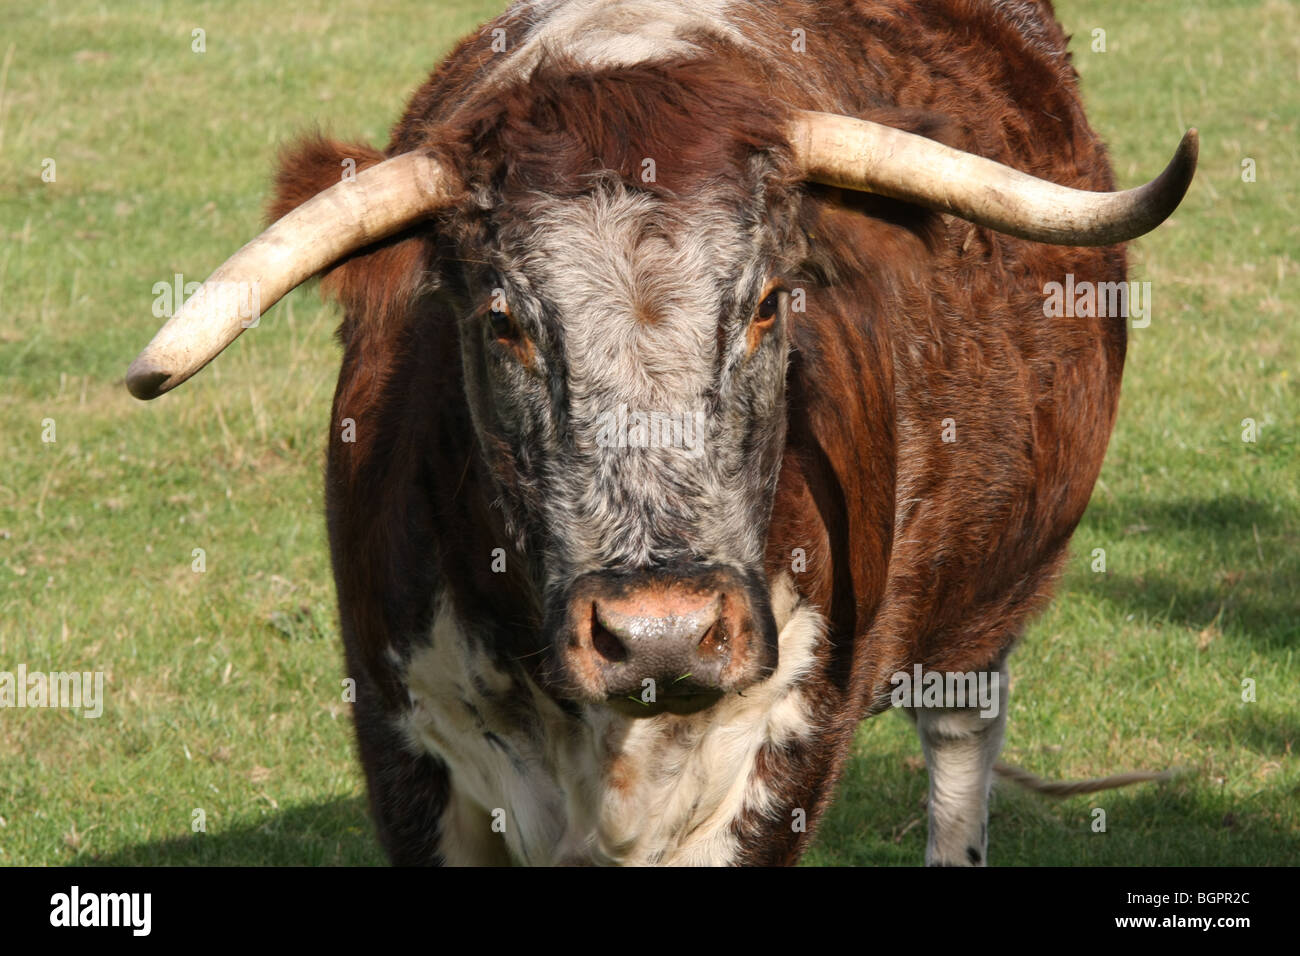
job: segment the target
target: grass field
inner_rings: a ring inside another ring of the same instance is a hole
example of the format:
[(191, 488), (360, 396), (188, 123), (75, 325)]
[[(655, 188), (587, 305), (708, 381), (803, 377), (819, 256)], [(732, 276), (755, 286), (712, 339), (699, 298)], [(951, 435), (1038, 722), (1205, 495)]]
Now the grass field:
[[(366, 814), (362, 776), (353, 755), (322, 515), (321, 475), (329, 399), (337, 371), (336, 316), (311, 287), (296, 291), (183, 390), (149, 405), (130, 399), (121, 381), (127, 363), (156, 330), (154, 282), (201, 279), (259, 228), (277, 145), (310, 125), (383, 143), (408, 94), (456, 39), (500, 7), (470, 0), (318, 0), (182, 3), (44, 1), (6, 5), (0, 55), (0, 669), (105, 671), (106, 703), (98, 720), (61, 710), (0, 710), (0, 864), (382, 863)], [(1287, 0), (1059, 0), (1094, 125), (1108, 142), (1123, 186), (1154, 176), (1187, 125), (1202, 131), (1201, 169), (1187, 201), (1169, 223), (1133, 247), (1133, 278), (1152, 283), (1151, 325), (1132, 333), (1118, 428), (1058, 598), (1015, 654), (1006, 758), (1044, 776), (1085, 776), (1138, 768), (1186, 767), (1177, 782), (1055, 802), (1001, 787), (992, 808), (990, 854), (993, 864), (1300, 864), (1300, 393), (1296, 324), (1300, 188), (1300, 8)], [(815, 864), (917, 864), (923, 856), (925, 772), (911, 727), (889, 714), (862, 725), (854, 759), (807, 862)], [(1094, 807), (1106, 810), (1106, 832), (1093, 832)], [(1105, 549), (1106, 572), (1092, 571), (1096, 548)], [(1094, 52), (1094, 29), (1104, 29), (1106, 52)]]

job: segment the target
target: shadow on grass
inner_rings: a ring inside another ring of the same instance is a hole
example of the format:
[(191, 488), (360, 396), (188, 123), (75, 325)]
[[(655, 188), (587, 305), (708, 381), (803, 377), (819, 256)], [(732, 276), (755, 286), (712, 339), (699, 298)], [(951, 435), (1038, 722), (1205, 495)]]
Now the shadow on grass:
[[(1257, 800), (1234, 798), (1220, 792), (1207, 781), (1195, 778), (1164, 785), (1151, 785), (1055, 801), (1004, 784), (997, 786), (990, 813), (990, 863), (1005, 866), (1113, 865), (1294, 865), (1300, 862), (1300, 834), (1277, 821)], [(72, 861), (76, 865), (121, 866), (386, 865), (385, 859), (374, 836), (363, 798), (348, 798), (275, 812), (261, 822), (141, 844), (98, 857), (81, 856)], [(860, 866), (921, 865), (926, 838), (923, 802), (927, 784), (924, 770), (908, 769), (896, 753), (854, 758), (805, 862), (812, 864)], [(1105, 809), (1107, 832), (1093, 833), (1094, 808)]]
[[(1270, 790), (1244, 797), (1226, 793), (1203, 777), (1190, 777), (1163, 784), (1150, 784), (1056, 801), (999, 781), (990, 807), (989, 859), (992, 866), (1178, 866), (1295, 865), (1300, 862), (1300, 833), (1281, 819), (1275, 805), (1290, 798), (1277, 791), (1289, 785), (1282, 779)], [(908, 769), (896, 753), (856, 757), (848, 768), (807, 859), (814, 864), (868, 866), (923, 864), (927, 832), (924, 804), (928, 780), (923, 769)], [(1105, 811), (1105, 832), (1094, 832), (1098, 809)]]
[(1258, 650), (1279, 650), (1300, 645), (1300, 515), (1279, 510), (1272, 504), (1238, 496), (1186, 498), (1169, 501), (1126, 500), (1111, 504), (1094, 502), (1083, 519), (1092, 536), (1120, 540), (1141, 536), (1178, 542), (1177, 547), (1186, 552), (1190, 546), (1208, 557), (1195, 573), (1167, 574), (1153, 568), (1129, 573), (1111, 566), (1106, 576), (1106, 597), (1134, 613), (1202, 629), (1216, 623), (1225, 636), (1247, 637)]
[(209, 821), (208, 832), (140, 844), (97, 857), (82, 855), (71, 861), (74, 865), (117, 866), (282, 866), (381, 865), (386, 863), (370, 822), (366, 801), (360, 796), (294, 807), (269, 813), (261, 822), (239, 824), (226, 830)]
[(1241, 746), (1264, 756), (1290, 759), (1293, 753), (1300, 750), (1300, 720), (1293, 714), (1281, 714), (1275, 709), (1266, 709), (1257, 705), (1247, 705), (1239, 715), (1221, 724), (1218, 730), (1223, 746)]
[[(1242, 796), (1226, 793), (1204, 777), (1164, 784), (1146, 785), (1048, 803), (1034, 795), (1003, 787), (990, 827), (1002, 846), (1000, 860), (990, 848), (991, 861), (1005, 865), (1186, 866), (1296, 865), (1300, 858), (1300, 833), (1280, 820), (1271, 802), (1283, 798), (1278, 792)], [(1094, 823), (1104, 820), (1095, 811), (1104, 811), (1105, 832), (1094, 832)]]

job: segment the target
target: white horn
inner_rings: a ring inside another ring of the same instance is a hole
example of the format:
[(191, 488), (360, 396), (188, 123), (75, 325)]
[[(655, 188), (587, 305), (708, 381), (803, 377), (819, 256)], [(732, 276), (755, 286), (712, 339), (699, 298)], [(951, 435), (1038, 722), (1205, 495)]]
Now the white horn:
[(1171, 214), (1183, 198), (1195, 172), (1198, 152), (1198, 131), (1188, 129), (1168, 167), (1156, 179), (1143, 186), (1121, 192), (1095, 192), (1065, 187), (1021, 172), (1004, 165), (892, 127), (835, 114), (799, 110), (788, 131), (795, 156), (808, 180), (843, 188), (874, 193), (936, 209), (1004, 233), (1040, 242), (1068, 245), (1106, 245), (1128, 240), (1152, 230)]
[(457, 195), (455, 180), (435, 159), (419, 151), (393, 157), (325, 190), (288, 213), (231, 256), (163, 326), (127, 370), (126, 383), (134, 397), (151, 400), (183, 383), (219, 354), (264, 311), (297, 286), (355, 250), (385, 238), (446, 205)]

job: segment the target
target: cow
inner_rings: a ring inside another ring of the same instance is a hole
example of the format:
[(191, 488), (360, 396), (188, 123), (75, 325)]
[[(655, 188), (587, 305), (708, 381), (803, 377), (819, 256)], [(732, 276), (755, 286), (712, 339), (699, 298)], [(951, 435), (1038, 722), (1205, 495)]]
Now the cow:
[[(918, 730), (930, 777), (928, 865), (983, 865), (987, 859), (987, 798), (1006, 718), (1008, 653), (1049, 596), (1097, 477), (1114, 421), (1126, 344), (1126, 317), (1093, 308), (1045, 310), (1049, 283), (1126, 283), (1126, 241), (1157, 227), (1179, 204), (1196, 169), (1197, 131), (1189, 130), (1163, 174), (1139, 188), (1117, 192), (1105, 148), (1086, 120), (1064, 34), (1047, 0), (522, 0), (458, 44), (411, 98), (385, 149), (310, 135), (282, 153), (267, 230), (232, 256), (157, 334), (126, 374), (133, 395), (153, 399), (200, 370), (249, 325), (247, 290), (263, 309), (312, 276), (342, 305), (342, 360), (328, 437), (326, 515), (359, 754), (379, 839), (393, 864), (793, 864), (815, 836), (861, 720), (900, 704)], [(897, 696), (900, 676), (965, 676), (987, 700)]]

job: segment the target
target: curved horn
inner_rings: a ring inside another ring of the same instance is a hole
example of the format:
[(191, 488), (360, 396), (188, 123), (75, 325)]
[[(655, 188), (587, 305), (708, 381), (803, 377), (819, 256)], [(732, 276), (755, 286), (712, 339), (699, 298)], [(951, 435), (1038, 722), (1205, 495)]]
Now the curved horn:
[(799, 110), (789, 129), (790, 144), (807, 178), (818, 183), (878, 194), (940, 210), (989, 228), (1033, 241), (1069, 245), (1106, 245), (1128, 240), (1150, 231), (1167, 218), (1180, 203), (1193, 178), (1198, 156), (1198, 132), (1189, 128), (1169, 165), (1156, 179), (1143, 186), (1120, 192), (1093, 192), (1065, 187), (1018, 171), (1004, 165), (895, 128), (835, 114)]
[(172, 389), (199, 371), (286, 293), (349, 253), (391, 235), (450, 202), (456, 194), (453, 177), (434, 159), (423, 152), (410, 152), (389, 159), (327, 189), (285, 215), (233, 255), (209, 277), (200, 289), (168, 320), (130, 366), (126, 376), (127, 388), (138, 399), (152, 399)]

